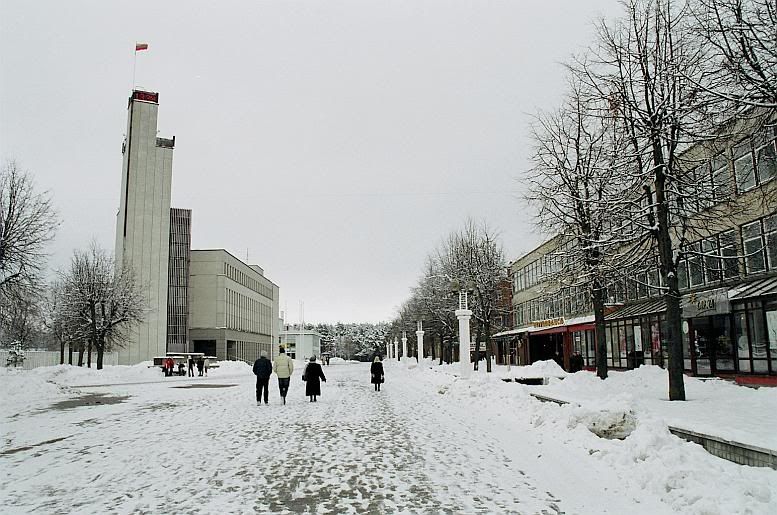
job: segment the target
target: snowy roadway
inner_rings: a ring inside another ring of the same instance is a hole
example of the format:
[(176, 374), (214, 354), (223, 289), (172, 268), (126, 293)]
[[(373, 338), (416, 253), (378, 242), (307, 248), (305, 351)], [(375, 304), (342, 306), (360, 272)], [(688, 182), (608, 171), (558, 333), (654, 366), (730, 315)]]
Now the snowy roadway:
[[(308, 403), (298, 368), (292, 380), (287, 406), (280, 405), (274, 375), (269, 406), (255, 406), (254, 381), (248, 365), (226, 367), (207, 378), (158, 378), (97, 387), (54, 387), (52, 374), (28, 375), (25, 380), (32, 392), (24, 393), (18, 377), (0, 376), (16, 393), (2, 419), (3, 446), (0, 455), (0, 505), (5, 513), (500, 513), (548, 514), (768, 513), (777, 505), (776, 472), (737, 466), (714, 457), (667, 434), (639, 436), (640, 429), (624, 441), (602, 440), (583, 427), (570, 425), (570, 410), (530, 399), (523, 386), (491, 380), (462, 381), (445, 372), (411, 369), (389, 362), (384, 390), (373, 392), (367, 363), (324, 367), (328, 380), (317, 403)], [(649, 456), (650, 451), (673, 454), (669, 459)]]

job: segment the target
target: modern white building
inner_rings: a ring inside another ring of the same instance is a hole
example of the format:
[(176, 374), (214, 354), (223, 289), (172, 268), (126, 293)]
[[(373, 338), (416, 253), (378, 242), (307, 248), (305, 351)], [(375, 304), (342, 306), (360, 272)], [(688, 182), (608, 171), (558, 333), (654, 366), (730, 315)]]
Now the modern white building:
[(129, 100), (127, 131), (122, 151), (123, 157), (120, 204), (117, 216), (115, 254), (116, 263), (124, 263), (134, 269), (138, 284), (142, 287), (147, 309), (145, 321), (134, 328), (123, 348), (119, 349), (119, 364), (133, 364), (165, 354), (167, 341), (168, 268), (172, 166), (173, 151), (175, 139), (157, 138), (158, 93), (134, 90)]
[(307, 360), (312, 356), (320, 357), (321, 349), (320, 341), (322, 335), (312, 330), (306, 330), (296, 325), (285, 325), (283, 330), (280, 335), (280, 342), (286, 349), (286, 353), (291, 357), (295, 359)]
[(264, 276), (263, 269), (256, 265), (248, 265), (223, 249), (192, 250), (189, 273), (189, 334), (191, 351), (216, 356), (220, 359), (241, 360), (252, 363), (264, 351), (270, 359), (277, 353), (279, 305), (279, 287)]

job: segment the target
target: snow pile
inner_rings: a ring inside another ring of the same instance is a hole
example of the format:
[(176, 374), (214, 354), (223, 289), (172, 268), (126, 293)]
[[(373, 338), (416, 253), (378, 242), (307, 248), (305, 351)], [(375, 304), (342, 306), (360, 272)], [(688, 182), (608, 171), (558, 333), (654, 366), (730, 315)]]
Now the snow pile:
[(29, 371), (30, 376), (38, 377), (46, 381), (68, 386), (87, 385), (110, 384), (148, 381), (163, 378), (163, 373), (160, 367), (149, 367), (152, 362), (143, 362), (137, 365), (127, 366), (105, 366), (101, 371), (94, 368), (81, 367), (70, 365), (60, 365), (44, 367), (39, 367)]
[(510, 375), (514, 377), (531, 378), (553, 377), (562, 378), (569, 375), (566, 371), (553, 360), (546, 360), (544, 361), (538, 361), (528, 366), (515, 367), (511, 368)]
[(537, 392), (582, 405), (591, 410), (609, 410), (613, 401), (629, 406), (638, 414), (650, 414), (666, 421), (667, 425), (711, 435), (745, 444), (777, 450), (777, 388), (753, 389), (718, 379), (702, 380), (692, 377), (685, 377), (686, 402), (668, 402), (668, 382), (666, 370), (656, 366), (643, 366), (634, 370), (622, 372), (610, 371), (606, 380), (602, 381), (594, 373), (582, 372), (570, 374), (562, 381), (556, 381), (549, 385), (535, 387)]
[(228, 361), (218, 361), (217, 367), (208, 369), (208, 375), (219, 376), (235, 374), (252, 374), (252, 365), (249, 364), (243, 361)]
[(67, 389), (49, 381), (44, 377), (30, 373), (30, 371), (18, 370), (0, 367), (0, 416), (6, 417), (14, 415), (27, 408), (49, 402), (53, 402), (67, 398), (68, 394)]

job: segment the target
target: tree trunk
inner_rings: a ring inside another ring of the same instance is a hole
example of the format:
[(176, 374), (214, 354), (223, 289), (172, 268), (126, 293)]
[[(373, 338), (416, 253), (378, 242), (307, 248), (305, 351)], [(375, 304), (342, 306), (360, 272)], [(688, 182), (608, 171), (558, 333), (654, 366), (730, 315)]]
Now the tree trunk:
[(64, 364), (65, 350), (65, 343), (64, 341), (60, 341), (60, 363), (61, 365)]
[(608, 376), (608, 369), (606, 347), (604, 310), (605, 298), (605, 291), (600, 285), (599, 281), (595, 280), (593, 284), (592, 299), (595, 320), (596, 356), (595, 355), (597, 376), (601, 379), (606, 379)]
[(71, 365), (73, 364), (73, 347), (72, 343), (68, 343), (68, 364)]
[(90, 341), (87, 346), (87, 367), (91, 369), (92, 357), (92, 342)]
[(102, 370), (103, 366), (104, 346), (102, 343), (96, 346), (97, 356), (97, 370)]
[(686, 399), (684, 386), (680, 299), (678, 279), (673, 246), (670, 233), (670, 216), (665, 193), (666, 169), (666, 164), (660, 142), (653, 140), (653, 157), (656, 168), (655, 174), (655, 195), (657, 220), (656, 237), (661, 271), (667, 287), (667, 291), (664, 297), (666, 306), (667, 326), (669, 397), (670, 401)]
[(83, 366), (84, 349), (84, 345), (80, 343), (78, 351), (78, 366), (81, 367)]
[[(487, 373), (492, 373), (492, 357), (490, 337), (490, 322), (486, 321), (484, 325), (485, 334), (486, 350)], [(476, 344), (477, 347), (480, 344)]]

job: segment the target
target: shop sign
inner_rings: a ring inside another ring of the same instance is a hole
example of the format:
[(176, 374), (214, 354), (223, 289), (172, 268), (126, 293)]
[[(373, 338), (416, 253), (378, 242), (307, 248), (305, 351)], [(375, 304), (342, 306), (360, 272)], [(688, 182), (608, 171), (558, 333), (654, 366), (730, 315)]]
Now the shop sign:
[(559, 326), (564, 325), (565, 320), (562, 316), (557, 318), (546, 319), (544, 320), (532, 321), (532, 326), (539, 328), (543, 328)]
[[(480, 352), (485, 352), (486, 350), (486, 343), (484, 342), (480, 342), (479, 351)], [(475, 344), (474, 342), (470, 342), (470, 352), (474, 352), (475, 348)]]
[(727, 289), (723, 288), (684, 295), (681, 300), (682, 316), (688, 318), (720, 314), (726, 314), (730, 312), (730, 306)]

